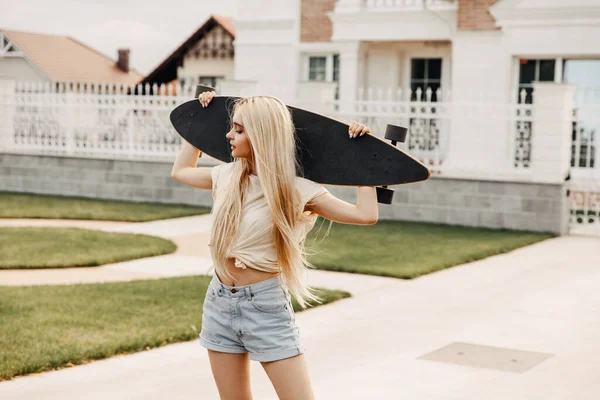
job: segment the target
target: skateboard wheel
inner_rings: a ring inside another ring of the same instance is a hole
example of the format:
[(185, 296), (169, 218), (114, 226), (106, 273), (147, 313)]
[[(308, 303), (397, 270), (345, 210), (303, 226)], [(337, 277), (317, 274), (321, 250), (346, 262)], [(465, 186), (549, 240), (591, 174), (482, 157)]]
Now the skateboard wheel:
[(391, 204), (392, 202), (393, 197), (394, 193), (394, 190), (386, 187), (376, 187), (377, 199), (379, 203), (386, 204)]
[(215, 91), (215, 88), (208, 86), (198, 84), (197, 86), (196, 84), (196, 89), (194, 98), (198, 98), (199, 95), (204, 92), (209, 91)]
[(386, 128), (385, 135), (384, 134), (385, 139), (403, 143), (406, 139), (408, 131), (407, 128), (399, 126), (388, 124)]

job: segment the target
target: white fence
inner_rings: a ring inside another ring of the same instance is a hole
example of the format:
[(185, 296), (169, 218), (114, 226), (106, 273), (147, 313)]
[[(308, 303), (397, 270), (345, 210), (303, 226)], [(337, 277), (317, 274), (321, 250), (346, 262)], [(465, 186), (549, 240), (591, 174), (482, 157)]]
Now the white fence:
[(457, 10), (458, 6), (458, 1), (446, 0), (341, 0), (336, 6), (336, 10), (365, 11), (379, 11), (384, 12), (389, 11), (408, 10), (406, 11), (417, 10), (421, 10), (425, 8), (429, 8), (437, 11), (448, 10)]
[[(194, 86), (159, 86), (57, 85), (3, 81), (0, 85), (1, 138), (3, 151), (62, 155), (138, 159), (171, 159), (180, 148), (181, 140), (169, 121), (169, 114), (178, 105), (193, 98)], [(488, 103), (483, 96), (467, 96), (456, 102), (449, 91), (370, 90), (360, 90), (356, 101), (344, 105), (337, 101), (325, 102), (318, 95), (316, 103), (303, 99), (291, 103), (347, 121), (357, 120), (370, 126), (374, 134), (383, 137), (387, 123), (410, 128), (407, 142), (399, 145), (431, 167), (435, 172), (443, 173), (450, 161), (472, 172), (489, 170), (507, 173), (525, 171), (531, 168), (533, 139), (536, 128), (536, 106), (539, 113), (541, 106), (522, 102)], [(580, 175), (590, 175), (590, 171), (599, 171), (597, 133), (600, 111), (599, 104), (580, 104), (574, 109), (572, 122), (573, 132), (570, 147), (572, 169), (582, 171)], [(517, 99), (516, 93), (510, 98)]]
[(569, 183), (570, 220), (571, 232), (583, 234), (600, 234), (600, 165), (600, 151), (598, 147), (598, 136), (600, 129), (600, 90), (582, 90), (575, 95), (576, 106), (573, 111), (573, 122), (571, 156), (572, 179)]
[[(322, 108), (326, 113), (344, 121), (356, 120), (369, 126), (375, 135), (383, 137), (388, 124), (403, 126), (409, 129), (407, 141), (399, 146), (424, 163), (436, 174), (448, 172), (448, 167), (468, 177), (482, 177), (497, 174), (501, 172), (505, 175), (523, 176), (530, 166), (531, 156), (531, 142), (534, 116), (532, 104), (510, 103), (497, 103), (486, 101), (485, 97), (473, 93), (469, 94), (459, 101), (453, 100), (451, 91), (417, 89), (416, 91), (397, 89), (359, 89), (358, 99), (344, 110), (340, 102), (334, 102), (332, 106)], [(310, 109), (319, 110), (320, 105), (304, 101), (298, 104)], [(516, 94), (510, 98), (517, 98)], [(491, 149), (485, 150), (488, 145)]]
[[(600, 157), (597, 137), (600, 124), (600, 103), (597, 96), (576, 95), (576, 104), (567, 94), (555, 92), (552, 86), (542, 86), (533, 96), (533, 101), (526, 101), (524, 93), (510, 95), (514, 102), (494, 103), (486, 101), (485, 96), (462, 96), (458, 101), (447, 91), (360, 90), (357, 99), (349, 102), (326, 101), (311, 88), (306, 92), (310, 95), (291, 103), (347, 121), (357, 120), (370, 126), (374, 134), (383, 137), (387, 123), (410, 128), (407, 142), (398, 145), (429, 166), (434, 174), (466, 178), (560, 183), (570, 174), (571, 222), (574, 227), (586, 226), (600, 233)], [(0, 81), (0, 152), (106, 158), (172, 161), (181, 147), (181, 139), (170, 123), (169, 114), (178, 105), (193, 98), (195, 87), (161, 86), (56, 85), (7, 81)], [(324, 87), (324, 93), (333, 93), (330, 87)], [(318, 98), (317, 102), (309, 102), (307, 97)]]
[(5, 81), (0, 94), (0, 112), (5, 122), (1, 128), (2, 150), (19, 153), (124, 159), (171, 160), (181, 147), (181, 139), (170, 123), (169, 114), (178, 105), (192, 98), (196, 87), (132, 86), (86, 85), (66, 84), (57, 85), (18, 82), (12, 85)]

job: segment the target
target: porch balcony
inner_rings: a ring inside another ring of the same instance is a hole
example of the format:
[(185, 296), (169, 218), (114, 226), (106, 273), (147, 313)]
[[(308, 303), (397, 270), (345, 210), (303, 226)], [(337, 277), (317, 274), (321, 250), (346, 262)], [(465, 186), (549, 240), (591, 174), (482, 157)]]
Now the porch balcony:
[(399, 40), (449, 40), (456, 29), (457, 2), (452, 0), (339, 0), (333, 11), (328, 14), (332, 22), (333, 28), (332, 40), (363, 40), (376, 41)]

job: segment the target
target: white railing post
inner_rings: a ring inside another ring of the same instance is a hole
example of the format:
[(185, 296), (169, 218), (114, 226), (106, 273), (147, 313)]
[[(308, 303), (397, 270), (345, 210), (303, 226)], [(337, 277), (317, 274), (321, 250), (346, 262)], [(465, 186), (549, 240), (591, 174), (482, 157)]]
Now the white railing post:
[(69, 83), (65, 84), (61, 83), (59, 87), (60, 87), (60, 97), (62, 101), (60, 102), (60, 106), (64, 111), (64, 119), (65, 141), (65, 150), (67, 155), (73, 155), (75, 147), (74, 140), (73, 130), (72, 113), (72, 101), (71, 96), (72, 94), (69, 88)]
[(349, 114), (353, 112), (356, 104), (359, 84), (359, 78), (362, 74), (364, 67), (363, 47), (360, 42), (348, 42), (343, 45), (340, 52), (339, 91), (339, 96), (340, 112), (343, 114)]
[(129, 96), (125, 96), (123, 100), (122, 105), (125, 109), (128, 117), (127, 122), (127, 153), (130, 158), (133, 156), (134, 150), (134, 112), (136, 100), (134, 96), (135, 88), (132, 86), (130, 86), (131, 93)]
[(531, 162), (532, 178), (535, 182), (554, 183), (563, 183), (569, 172), (571, 152), (572, 122), (574, 85), (568, 84), (560, 84), (545, 82), (534, 82), (534, 96), (531, 147)]

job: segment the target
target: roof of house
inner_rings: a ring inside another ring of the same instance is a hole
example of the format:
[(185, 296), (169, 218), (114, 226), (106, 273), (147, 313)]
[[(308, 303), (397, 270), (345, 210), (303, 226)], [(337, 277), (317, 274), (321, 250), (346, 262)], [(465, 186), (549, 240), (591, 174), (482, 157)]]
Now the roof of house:
[(151, 72), (143, 79), (142, 83), (168, 83), (177, 78), (177, 69), (186, 53), (200, 40), (210, 31), (217, 26), (221, 26), (233, 39), (236, 33), (230, 17), (211, 15), (211, 17), (197, 30), (188, 38), (171, 54)]
[(233, 38), (236, 34), (235, 29), (232, 22), (232, 18), (231, 17), (227, 17), (215, 15), (212, 15), (212, 18), (218, 22)]
[(118, 68), (115, 60), (95, 50), (71, 37), (37, 33), (24, 32), (0, 29), (3, 34), (24, 53), (26, 59), (34, 65), (39, 72), (48, 77), (51, 81), (62, 82), (80, 82), (103, 83), (136, 84), (144, 77), (132, 68), (127, 73)]

